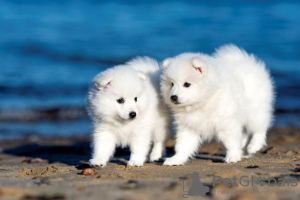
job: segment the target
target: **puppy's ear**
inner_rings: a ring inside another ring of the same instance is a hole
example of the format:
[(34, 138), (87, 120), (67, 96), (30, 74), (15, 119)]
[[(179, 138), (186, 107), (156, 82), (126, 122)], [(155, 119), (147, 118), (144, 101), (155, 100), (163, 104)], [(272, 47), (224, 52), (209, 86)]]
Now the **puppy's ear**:
[(138, 72), (138, 76), (141, 80), (146, 81), (147, 79), (146, 75), (140, 72)]
[(172, 58), (168, 58), (164, 60), (163, 59), (162, 66), (164, 70), (167, 69), (172, 60)]
[(192, 64), (193, 68), (194, 68), (202, 74), (203, 74), (204, 68), (204, 63), (199, 60), (199, 59), (195, 57), (195, 58), (192, 59)]
[(105, 78), (101, 80), (97, 80), (96, 79), (95, 84), (99, 90), (103, 90), (107, 88), (111, 83), (112, 79), (110, 78)]

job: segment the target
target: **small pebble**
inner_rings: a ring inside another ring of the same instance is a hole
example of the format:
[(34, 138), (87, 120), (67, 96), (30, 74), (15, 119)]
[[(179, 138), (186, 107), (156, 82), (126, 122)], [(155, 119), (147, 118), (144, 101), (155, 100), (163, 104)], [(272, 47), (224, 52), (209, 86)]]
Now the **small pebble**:
[(82, 171), (82, 175), (88, 176), (95, 175), (98, 173), (96, 169), (94, 168), (87, 168)]

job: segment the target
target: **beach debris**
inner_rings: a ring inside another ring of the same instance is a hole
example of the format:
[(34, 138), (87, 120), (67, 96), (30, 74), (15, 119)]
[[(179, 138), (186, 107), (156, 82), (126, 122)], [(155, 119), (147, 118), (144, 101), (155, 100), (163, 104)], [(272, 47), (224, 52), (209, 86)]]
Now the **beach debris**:
[(137, 182), (139, 181), (133, 180), (129, 180), (129, 181), (121, 185), (121, 189), (137, 189), (141, 187), (141, 185)]
[(39, 158), (33, 158), (31, 159), (26, 159), (21, 162), (24, 164), (48, 164), (49, 162), (50, 161)]
[(89, 176), (96, 175), (98, 173), (96, 169), (94, 168), (87, 168), (82, 171), (82, 175)]
[(245, 168), (250, 169), (259, 168), (259, 166), (257, 165), (250, 165)]

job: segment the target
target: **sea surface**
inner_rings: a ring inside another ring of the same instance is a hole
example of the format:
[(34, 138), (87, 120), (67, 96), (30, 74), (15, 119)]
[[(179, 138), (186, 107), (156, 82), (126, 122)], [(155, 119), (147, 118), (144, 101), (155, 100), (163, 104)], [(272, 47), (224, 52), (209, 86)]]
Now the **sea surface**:
[(62, 136), (72, 136), (90, 134), (91, 130), (91, 122), (85, 112), (85, 100), (89, 83), (96, 74), (110, 67), (124, 62), (136, 56), (150, 56), (159, 60), (185, 52), (199, 52), (212, 53), (218, 46), (229, 43), (235, 44), (256, 55), (265, 62), (272, 74), (276, 88), (276, 117), (274, 121), (274, 126), (299, 126), (300, 112), (300, 1), (222, 1), (218, 0), (206, 1), (191, 1), (187, 0), (177, 1), (160, 0), (132, 1), (70, 0), (2, 0), (0, 4), (0, 139), (24, 138), (33, 135)]

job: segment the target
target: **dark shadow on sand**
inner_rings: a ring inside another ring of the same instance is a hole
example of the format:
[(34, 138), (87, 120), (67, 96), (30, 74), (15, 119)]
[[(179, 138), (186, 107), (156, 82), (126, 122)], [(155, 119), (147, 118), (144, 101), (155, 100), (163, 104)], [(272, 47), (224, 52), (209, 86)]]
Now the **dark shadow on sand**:
[[(193, 158), (203, 160), (210, 160), (215, 163), (224, 163), (223, 159), (225, 158), (225, 154), (214, 154), (210, 156), (219, 157), (224, 157), (222, 158), (205, 157), (201, 156), (202, 155), (206, 155), (204, 156), (210, 155), (209, 152), (200, 152)], [(165, 158), (166, 157), (168, 158), (174, 156), (175, 152), (174, 147), (167, 147), (166, 150)], [(163, 164), (163, 160), (159, 160), (157, 163), (162, 165)]]
[[(43, 145), (32, 143), (34, 144), (27, 144), (18, 146), (14, 148), (4, 149), (3, 152), (4, 153), (16, 156), (24, 156), (32, 158), (41, 158), (49, 161), (49, 163), (63, 163), (69, 165), (83, 167), (84, 163), (88, 163), (91, 156), (91, 150), (89, 142), (79, 142), (69, 145)], [(128, 148), (117, 148), (114, 157), (110, 162), (112, 162), (117, 164), (124, 165), (124, 163), (120, 157), (127, 160), (130, 156), (130, 152)]]

